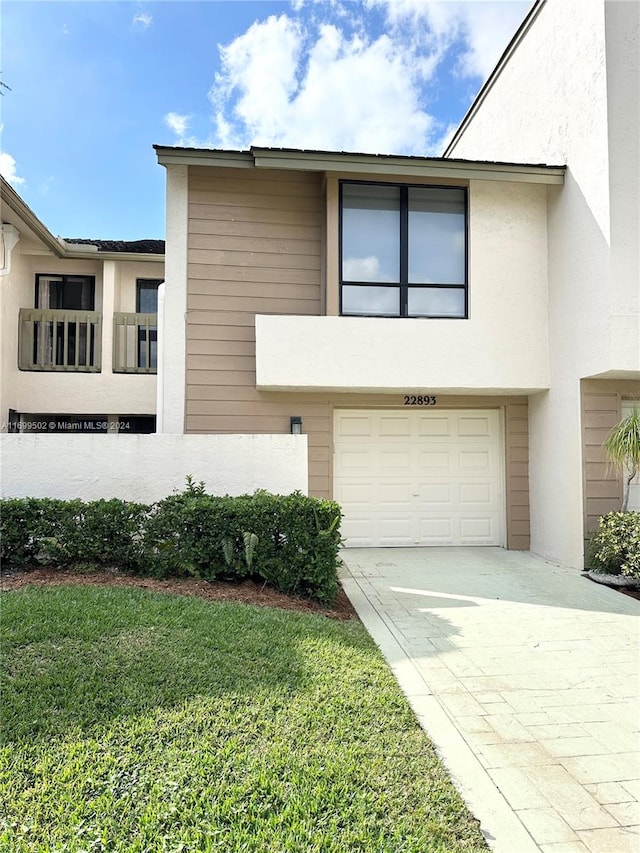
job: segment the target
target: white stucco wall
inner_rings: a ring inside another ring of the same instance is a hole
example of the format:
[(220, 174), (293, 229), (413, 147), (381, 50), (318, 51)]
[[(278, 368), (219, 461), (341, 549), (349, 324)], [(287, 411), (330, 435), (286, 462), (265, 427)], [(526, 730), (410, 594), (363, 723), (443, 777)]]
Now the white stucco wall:
[(257, 384), (261, 389), (304, 390), (413, 391), (417, 389), (453, 393), (467, 390), (475, 393), (520, 392), (548, 388), (547, 186), (506, 182), (471, 181), (469, 192), (469, 318), (464, 320), (392, 318), (285, 316), (256, 316), (256, 346)]
[(163, 388), (160, 396), (163, 402), (163, 410), (160, 422), (165, 433), (182, 434), (185, 428), (186, 394), (186, 331), (188, 252), (188, 167), (180, 165), (167, 166), (166, 203), (166, 238), (164, 324), (162, 331), (162, 343), (161, 356), (163, 360), (161, 375), (163, 379)]
[(307, 436), (275, 435), (23, 435), (0, 435), (0, 493), (2, 497), (50, 497), (64, 499), (80, 498), (86, 500), (115, 497), (142, 502), (153, 502), (185, 487), (185, 476), (192, 475), (197, 482), (204, 481), (208, 493), (237, 495), (263, 489), (278, 494), (288, 494), (296, 490), (308, 493)]
[[(550, 190), (549, 219), (549, 335), (550, 391), (530, 398), (530, 468), (532, 549), (551, 559), (576, 567), (582, 567), (582, 466), (580, 410), (580, 378), (599, 375), (640, 374), (640, 326), (637, 262), (637, 199), (629, 173), (637, 171), (637, 156), (626, 132), (618, 136), (626, 119), (637, 144), (637, 90), (634, 97), (633, 53), (638, 34), (628, 27), (637, 3), (605, 3), (601, 0), (548, 0), (449, 151), (448, 156), (568, 165), (564, 188)], [(605, 26), (605, 8), (626, 7), (615, 16), (615, 26)], [(615, 72), (626, 61), (627, 73)], [(635, 250), (635, 268), (629, 259)], [(635, 224), (629, 208), (635, 207)], [(616, 151), (609, 147), (614, 136)]]
[[(163, 261), (104, 261), (89, 253), (86, 260), (59, 259), (33, 243), (21, 239), (13, 250), (10, 274), (2, 278), (0, 301), (2, 333), (0, 347), (0, 431), (6, 431), (6, 421), (9, 408), (28, 413), (95, 414), (154, 414), (156, 406), (156, 379), (155, 375), (113, 374), (112, 366), (113, 311), (135, 312), (136, 303), (136, 278), (160, 279), (164, 277)], [(103, 313), (102, 368), (100, 373), (74, 373), (23, 371), (18, 370), (18, 343), (19, 309), (35, 307), (35, 277), (37, 273), (95, 275), (95, 307)]]

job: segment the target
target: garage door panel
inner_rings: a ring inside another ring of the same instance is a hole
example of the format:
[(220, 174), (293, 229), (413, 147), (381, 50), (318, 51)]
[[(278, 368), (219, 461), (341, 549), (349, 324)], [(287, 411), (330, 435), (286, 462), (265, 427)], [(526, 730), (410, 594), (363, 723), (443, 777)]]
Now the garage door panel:
[(342, 533), (347, 545), (380, 546), (483, 544), (502, 544), (503, 517), (502, 458), (498, 412), (487, 410), (428, 412), (419, 411), (336, 412), (334, 494), (344, 511)]
[(471, 470), (486, 471), (495, 470), (495, 464), (490, 450), (459, 450), (457, 461), (460, 470), (465, 471)]
[(418, 451), (418, 468), (419, 472), (426, 472), (449, 471), (451, 464), (451, 454), (447, 449), (437, 450), (438, 451), (430, 450), (431, 451), (421, 450)]
[(342, 472), (349, 472), (353, 471), (360, 472), (371, 472), (373, 462), (371, 452), (364, 450), (360, 451), (344, 450), (339, 452), (339, 462)]
[(407, 509), (411, 508), (412, 502), (412, 490), (410, 484), (388, 483), (379, 483), (377, 490), (377, 501), (382, 511), (399, 509), (400, 508)]
[(492, 419), (488, 414), (480, 417), (476, 416), (459, 415), (457, 419), (457, 432), (459, 436), (470, 436), (477, 437), (481, 436), (490, 438), (492, 434)]
[(448, 438), (451, 433), (450, 417), (444, 416), (430, 417), (420, 416), (418, 422), (417, 436), (424, 436), (434, 437), (438, 436)]
[(471, 545), (482, 544), (492, 544), (495, 534), (495, 528), (491, 517), (465, 517), (460, 520), (460, 538), (461, 544), (467, 544)]
[(407, 450), (392, 450), (380, 449), (379, 460), (380, 468), (384, 471), (392, 471), (398, 474), (405, 472), (410, 473), (412, 466), (411, 453)]
[(354, 416), (342, 415), (338, 415), (339, 425), (339, 434), (343, 436), (354, 436), (365, 437), (371, 435), (372, 425), (370, 417), (363, 415)]

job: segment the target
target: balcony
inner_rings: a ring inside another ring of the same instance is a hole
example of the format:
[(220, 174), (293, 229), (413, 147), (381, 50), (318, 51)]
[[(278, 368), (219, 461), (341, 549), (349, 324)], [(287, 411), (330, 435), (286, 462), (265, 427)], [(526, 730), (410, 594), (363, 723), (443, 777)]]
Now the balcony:
[(113, 373), (157, 374), (157, 314), (115, 312), (114, 317), (113, 354)]
[(299, 391), (416, 394), (526, 394), (549, 388), (548, 348), (544, 323), (537, 324), (530, 314), (497, 324), (494, 312), (478, 310), (473, 320), (274, 315), (256, 315), (256, 384), (258, 389), (268, 391)]
[(93, 311), (74, 311), (47, 309), (19, 309), (19, 369), (30, 371), (81, 372), (101, 372), (102, 313)]

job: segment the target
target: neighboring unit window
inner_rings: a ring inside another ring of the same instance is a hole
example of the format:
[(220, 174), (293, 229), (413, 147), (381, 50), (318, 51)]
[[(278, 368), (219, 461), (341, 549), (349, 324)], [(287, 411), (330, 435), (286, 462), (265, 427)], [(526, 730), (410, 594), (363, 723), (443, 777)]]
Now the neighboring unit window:
[[(138, 368), (157, 368), (157, 325), (151, 326), (138, 326)], [(136, 313), (151, 314), (157, 314), (158, 298), (158, 288), (163, 280), (136, 279)]]
[(91, 276), (65, 275), (52, 275), (36, 274), (35, 308), (58, 310), (68, 310), (95, 311), (95, 278)]
[(95, 312), (95, 277), (91, 276), (40, 274), (36, 274), (35, 287), (35, 308), (47, 311), (64, 311), (69, 313), (44, 320), (44, 329), (40, 329), (40, 322), (35, 323), (33, 343), (33, 360), (35, 364), (42, 364), (60, 367), (77, 364), (84, 367), (89, 367), (95, 364), (96, 343), (94, 323), (79, 319), (74, 312)]
[(466, 192), (465, 188), (398, 186), (343, 182), (341, 186), (341, 311), (342, 315), (467, 318), (467, 253)]

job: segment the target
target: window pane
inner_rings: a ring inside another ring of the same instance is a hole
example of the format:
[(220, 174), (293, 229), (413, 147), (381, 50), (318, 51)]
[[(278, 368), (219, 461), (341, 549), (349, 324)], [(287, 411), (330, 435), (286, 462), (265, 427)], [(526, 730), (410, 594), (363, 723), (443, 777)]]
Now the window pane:
[(342, 281), (398, 282), (400, 261), (399, 232), (400, 215), (399, 210), (400, 191), (398, 187), (372, 186), (345, 184), (342, 188)]
[(399, 315), (399, 288), (395, 287), (367, 286), (360, 286), (342, 285), (342, 314), (389, 315), (395, 316)]
[(158, 287), (161, 282), (155, 281), (151, 281), (137, 280), (137, 313), (157, 313), (158, 295)]
[(457, 288), (409, 288), (408, 295), (408, 314), (412, 316), (457, 317), (465, 317), (465, 293), (463, 289)]
[(465, 284), (465, 197), (464, 190), (445, 188), (409, 188), (409, 231), (408, 276), (409, 283)]

